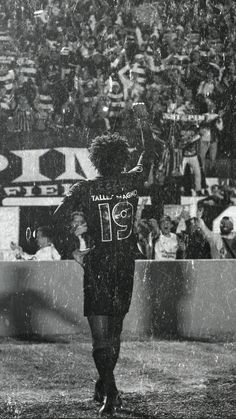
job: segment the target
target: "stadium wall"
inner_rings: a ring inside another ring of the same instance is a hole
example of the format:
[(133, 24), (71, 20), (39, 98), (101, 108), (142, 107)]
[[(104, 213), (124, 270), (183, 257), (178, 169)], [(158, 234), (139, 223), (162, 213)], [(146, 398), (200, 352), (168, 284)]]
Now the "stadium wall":
[[(136, 266), (133, 298), (130, 310), (124, 322), (124, 337), (157, 337), (184, 338), (202, 340), (231, 340), (236, 338), (236, 279), (235, 275), (236, 261), (232, 260), (193, 260), (189, 261), (160, 262), (152, 261), (137, 261)], [(75, 261), (46, 262), (26, 261), (17, 262), (0, 262), (0, 336), (46, 336), (82, 333), (88, 333), (87, 321), (83, 316), (83, 270)]]

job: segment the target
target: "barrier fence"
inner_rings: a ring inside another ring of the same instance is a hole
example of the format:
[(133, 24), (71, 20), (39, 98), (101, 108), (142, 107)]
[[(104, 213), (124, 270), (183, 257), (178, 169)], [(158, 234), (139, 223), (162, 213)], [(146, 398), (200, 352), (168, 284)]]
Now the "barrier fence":
[[(158, 338), (164, 336), (201, 340), (231, 340), (236, 338), (236, 260), (184, 260), (168, 262), (146, 261), (136, 261), (133, 297), (130, 309), (124, 323), (124, 336), (154, 337)], [(88, 333), (87, 319), (83, 317), (83, 270), (75, 261), (46, 262), (26, 261), (0, 262), (0, 336), (30, 336), (34, 335), (45, 336), (82, 333)]]

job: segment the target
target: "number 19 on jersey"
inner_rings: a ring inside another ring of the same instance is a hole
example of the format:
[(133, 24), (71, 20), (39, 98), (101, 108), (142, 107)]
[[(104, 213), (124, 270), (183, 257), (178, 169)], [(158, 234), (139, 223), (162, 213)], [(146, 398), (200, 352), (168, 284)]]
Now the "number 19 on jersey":
[[(101, 238), (102, 242), (110, 242), (115, 239), (118, 240), (125, 240), (131, 235), (133, 227), (134, 209), (132, 204), (127, 201), (123, 202), (118, 202), (112, 209), (109, 203), (105, 203), (99, 204), (99, 209), (101, 232)], [(115, 231), (116, 237), (113, 237), (114, 229)]]

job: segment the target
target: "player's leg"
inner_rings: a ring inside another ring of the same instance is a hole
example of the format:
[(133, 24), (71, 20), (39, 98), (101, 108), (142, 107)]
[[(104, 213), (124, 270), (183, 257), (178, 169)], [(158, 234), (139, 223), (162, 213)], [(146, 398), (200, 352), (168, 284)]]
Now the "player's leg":
[(101, 413), (111, 412), (114, 408), (120, 406), (121, 403), (116, 386), (113, 372), (119, 355), (120, 347), (120, 336), (122, 329), (123, 318), (119, 318), (108, 316), (89, 316), (88, 319), (91, 330), (93, 342), (93, 356), (95, 364), (99, 374), (99, 378), (95, 387), (95, 399), (101, 402), (104, 396), (104, 405), (102, 406)]
[(105, 394), (104, 403), (100, 411), (101, 415), (111, 412), (116, 408), (121, 407), (122, 403), (119, 393), (116, 386), (114, 374), (114, 370), (119, 356), (120, 348), (120, 338), (122, 330), (123, 322), (123, 316), (117, 317), (119, 316), (108, 316), (108, 333), (111, 346), (110, 347), (110, 367), (112, 372), (112, 376), (106, 380), (104, 386), (105, 390)]
[(106, 382), (106, 391), (116, 391), (114, 376), (113, 372), (119, 355), (120, 347), (120, 336), (122, 329), (123, 319), (122, 317), (104, 316), (89, 316), (88, 319), (90, 326), (92, 335), (93, 343), (93, 356), (97, 369), (99, 373), (100, 379), (104, 384), (104, 386)]
[(115, 368), (117, 361), (119, 357), (121, 341), (120, 337), (121, 337), (122, 330), (123, 326), (123, 322), (124, 316), (113, 316), (109, 317), (109, 333), (111, 337), (112, 345), (112, 352), (113, 362), (114, 368)]
[(106, 373), (105, 369), (107, 358), (109, 357), (110, 347), (108, 323), (108, 316), (89, 316), (88, 319), (91, 331), (93, 344), (93, 356), (96, 367), (99, 374), (99, 378), (96, 383), (95, 389), (95, 393), (94, 397), (96, 401), (102, 402), (104, 398), (105, 393), (104, 382), (104, 378)]

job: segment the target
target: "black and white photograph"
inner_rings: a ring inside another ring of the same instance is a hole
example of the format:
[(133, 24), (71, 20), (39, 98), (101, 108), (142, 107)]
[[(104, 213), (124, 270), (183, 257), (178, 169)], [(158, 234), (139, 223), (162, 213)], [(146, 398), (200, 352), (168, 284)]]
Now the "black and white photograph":
[(236, 419), (236, 261), (236, 178), (236, 0), (0, 0), (0, 419)]

